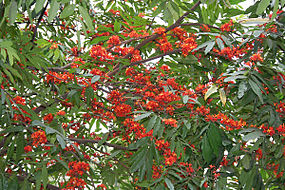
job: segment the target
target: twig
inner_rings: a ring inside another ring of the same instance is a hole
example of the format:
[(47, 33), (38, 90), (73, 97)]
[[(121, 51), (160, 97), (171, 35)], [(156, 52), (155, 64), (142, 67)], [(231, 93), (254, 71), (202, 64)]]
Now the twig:
[[(201, 4), (201, 1), (199, 0), (191, 9), (184, 14), (173, 24), (167, 28), (166, 27), (165, 33), (179, 26), (184, 19), (185, 18)], [(146, 39), (135, 47), (134, 50), (140, 49), (142, 47), (148, 43), (154, 40), (163, 34), (155, 34)], [(109, 78), (110, 77), (117, 73), (119, 71), (120, 63), (118, 63), (118, 64), (114, 66), (114, 70), (112, 72), (108, 73)], [(121, 59), (128, 59), (132, 54), (132, 52), (130, 52)]]
[[(69, 140), (76, 142), (80, 144), (94, 143), (98, 143), (102, 140), (90, 139), (81, 139), (73, 138), (69, 138)], [(111, 144), (106, 142), (102, 144), (110, 147), (114, 147), (112, 148), (120, 150), (132, 151), (136, 151), (136, 149), (130, 149), (127, 147), (122, 146), (114, 144)]]
[[(148, 59), (141, 60), (136, 62), (131, 63), (130, 65), (126, 65), (122, 67), (122, 69), (126, 69), (128, 67), (136, 65), (143, 63), (159, 58), (164, 57), (164, 56), (180, 52), (182, 50), (180, 49), (177, 49), (170, 51), (156, 56), (148, 58)], [(111, 76), (112, 76), (119, 71), (119, 68), (114, 69), (111, 73), (110, 71), (108, 75)]]
[(45, 6), (42, 10), (40, 17), (39, 15), (38, 21), (34, 29), (33, 34), (31, 41), (32, 42), (34, 42), (35, 39), (37, 34), (37, 30), (41, 21), (48, 6), (49, 2), (48, 0)]

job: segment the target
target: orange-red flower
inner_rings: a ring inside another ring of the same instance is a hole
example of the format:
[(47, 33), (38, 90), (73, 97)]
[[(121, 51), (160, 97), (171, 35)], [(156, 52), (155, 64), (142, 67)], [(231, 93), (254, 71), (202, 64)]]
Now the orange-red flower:
[(33, 146), (37, 147), (41, 144), (45, 144), (47, 141), (46, 135), (44, 131), (40, 130), (35, 132), (31, 135), (31, 137), (33, 140)]
[(48, 115), (44, 116), (44, 118), (43, 119), (49, 123), (51, 123), (54, 118), (54, 117), (50, 112)]

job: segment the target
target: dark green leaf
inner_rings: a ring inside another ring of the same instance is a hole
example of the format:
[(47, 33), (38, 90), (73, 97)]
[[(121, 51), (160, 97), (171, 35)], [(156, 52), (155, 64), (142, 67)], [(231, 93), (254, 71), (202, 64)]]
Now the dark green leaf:
[(68, 17), (74, 13), (75, 9), (76, 6), (74, 4), (70, 4), (66, 6), (63, 10), (60, 15), (60, 18), (63, 19), (67, 17)]
[(117, 32), (117, 34), (120, 30), (120, 23), (116, 20), (114, 24), (114, 32)]
[(48, 21), (50, 24), (52, 20), (56, 17), (57, 13), (57, 11), (58, 11), (60, 7), (60, 3), (56, 0), (51, 0), (50, 11), (49, 9), (48, 16)]
[(100, 75), (94, 75), (96, 76), (92, 77), (91, 82), (91, 84), (93, 84), (99, 80), (100, 79)]
[(174, 190), (174, 186), (171, 181), (172, 180), (170, 180), (167, 178), (165, 178), (165, 182), (167, 186), (170, 190)]
[(256, 12), (257, 15), (259, 15), (264, 12), (267, 7), (269, 6), (270, 2), (270, 0), (261, 0), (261, 2), (259, 2)]
[(93, 23), (88, 12), (84, 7), (80, 6), (79, 7), (79, 11), (83, 18), (86, 23), (86, 26), (87, 24), (89, 30), (92, 32), (94, 31), (94, 28)]
[(9, 17), (9, 23), (10, 25), (14, 24), (17, 14), (18, 9), (17, 2), (14, 0), (12, 0), (10, 4)]
[(134, 118), (134, 121), (138, 121), (150, 116), (153, 112), (147, 112), (145, 113), (140, 115)]
[(250, 79), (249, 78), (249, 83), (253, 91), (259, 98), (261, 102), (262, 104), (263, 102), (262, 93), (260, 89), (256, 83)]

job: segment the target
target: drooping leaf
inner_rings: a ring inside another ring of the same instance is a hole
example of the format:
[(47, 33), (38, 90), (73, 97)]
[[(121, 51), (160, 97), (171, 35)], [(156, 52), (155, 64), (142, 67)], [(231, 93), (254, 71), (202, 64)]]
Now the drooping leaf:
[(48, 21), (50, 24), (52, 20), (53, 22), (54, 17), (55, 18), (60, 7), (60, 3), (56, 0), (51, 0), (50, 9), (48, 13)]
[(204, 99), (207, 100), (209, 96), (210, 96), (214, 93), (217, 92), (218, 88), (217, 86), (213, 84), (208, 90), (205, 94)]
[(223, 88), (221, 88), (220, 90), (219, 88), (219, 92), (221, 103), (222, 101), (222, 103), (224, 107), (226, 103), (226, 96), (225, 92)]
[(94, 27), (92, 21), (88, 12), (84, 7), (80, 6), (79, 7), (79, 11), (83, 18), (86, 23), (87, 26), (90, 31), (94, 31)]
[(261, 0), (258, 5), (256, 12), (257, 15), (259, 15), (264, 12), (267, 7), (269, 6), (270, 2), (270, 0)]

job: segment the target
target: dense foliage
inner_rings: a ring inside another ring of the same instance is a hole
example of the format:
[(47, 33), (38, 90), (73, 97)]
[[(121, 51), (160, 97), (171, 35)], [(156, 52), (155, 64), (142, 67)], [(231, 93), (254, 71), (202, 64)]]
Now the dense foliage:
[(90, 2), (86, 0), (0, 0), (0, 129), (0, 189), (155, 189), (249, 189), (282, 189), (285, 184), (284, 170), (285, 166), (285, 61), (284, 28), (285, 20), (283, 10), (285, 0), (260, 0), (245, 11), (233, 0), (194, 0), (194, 2), (182, 0), (119, 0)]

